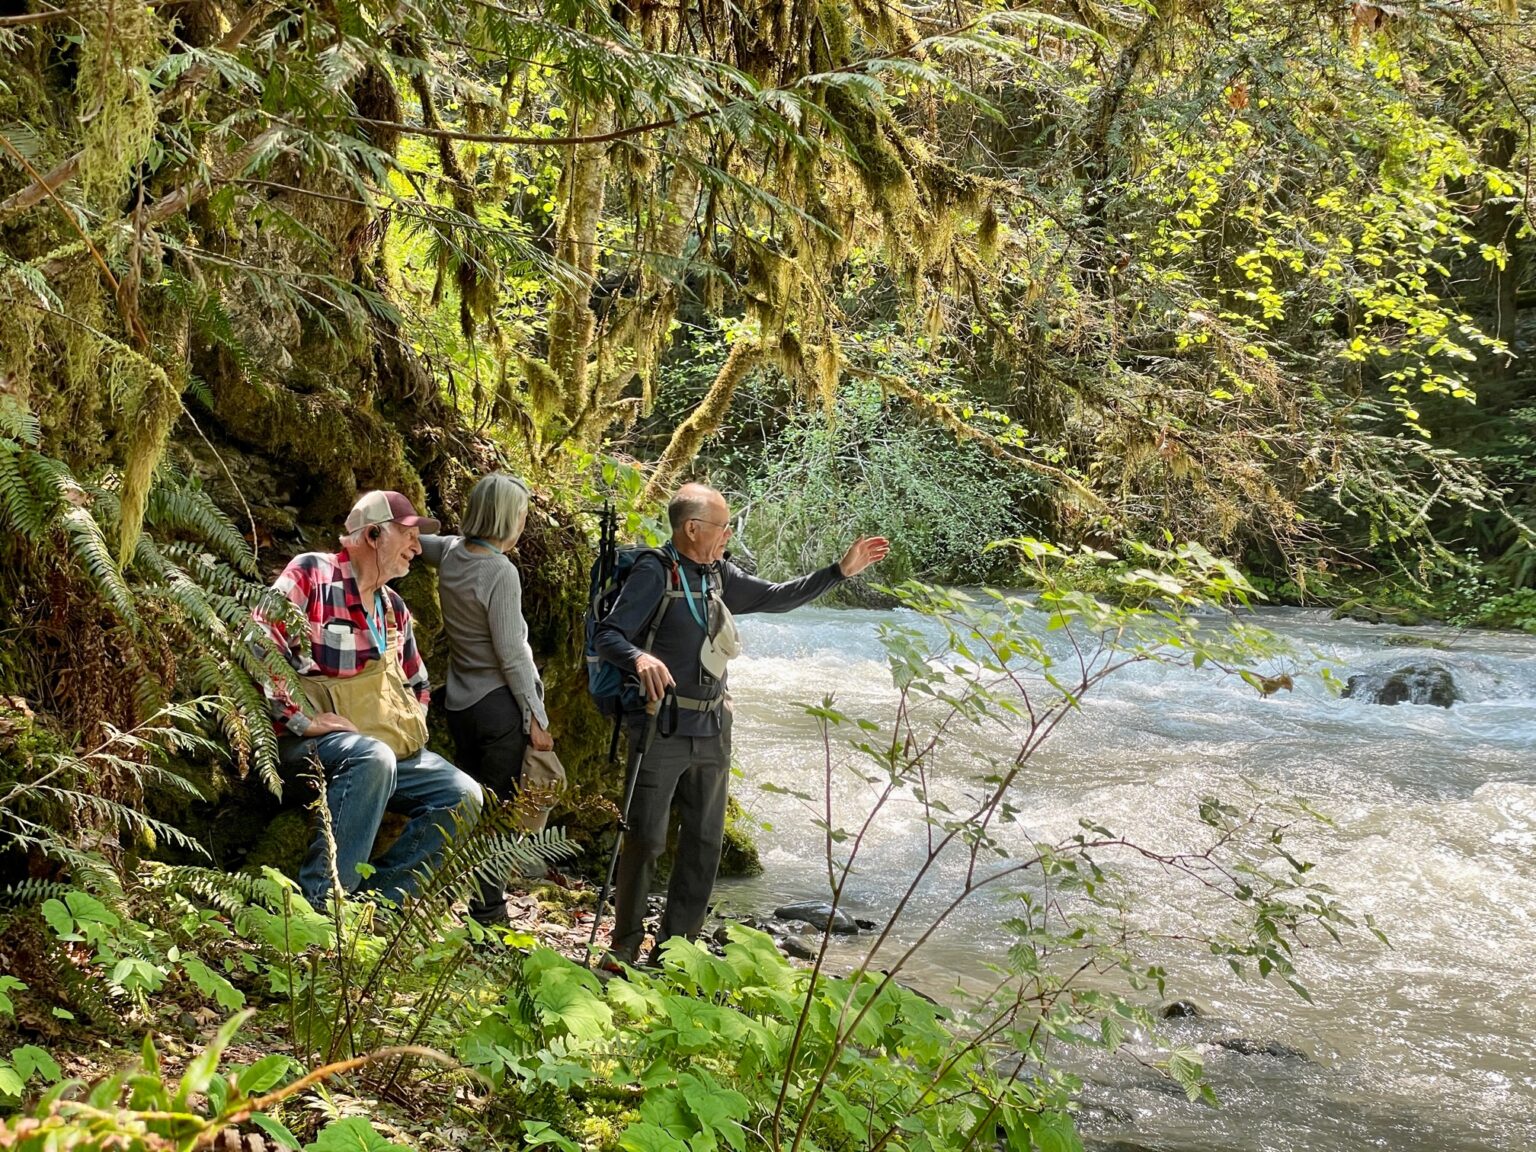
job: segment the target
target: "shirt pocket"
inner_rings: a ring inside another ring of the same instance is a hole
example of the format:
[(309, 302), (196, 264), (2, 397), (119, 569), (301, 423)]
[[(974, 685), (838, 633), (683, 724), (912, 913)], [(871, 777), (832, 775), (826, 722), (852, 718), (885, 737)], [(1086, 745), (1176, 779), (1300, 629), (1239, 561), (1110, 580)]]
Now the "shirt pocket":
[(333, 617), (318, 625), (313, 635), (314, 642), (329, 649), (339, 651), (355, 651), (362, 646), (359, 636), (360, 631), (351, 619), (340, 617)]

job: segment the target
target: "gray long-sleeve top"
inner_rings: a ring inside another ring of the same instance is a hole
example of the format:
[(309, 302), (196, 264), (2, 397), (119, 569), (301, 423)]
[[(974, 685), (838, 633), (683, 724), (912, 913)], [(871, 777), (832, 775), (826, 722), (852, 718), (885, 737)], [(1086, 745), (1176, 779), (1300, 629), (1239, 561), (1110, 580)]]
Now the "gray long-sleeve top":
[(530, 716), (548, 728), (543, 686), (528, 640), (528, 630), (521, 609), (521, 585), (519, 572), (508, 556), (470, 551), (463, 536), (420, 536), (424, 560), (438, 568), (439, 597), (450, 648), (445, 705), (454, 712), (468, 708), (499, 687), (508, 687), (523, 713), (525, 729)]
[[(728, 560), (705, 566), (680, 556), (680, 575), (693, 595), (694, 608), (706, 621), (705, 584), (718, 591), (722, 603), (735, 615), (757, 612), (786, 612), (814, 600), (845, 579), (836, 563), (790, 581), (775, 584), (745, 573)], [(668, 573), (660, 557), (652, 553), (638, 558), (612, 610), (596, 629), (594, 643), (600, 657), (632, 673), (649, 624), (668, 587)], [(680, 695), (706, 699), (726, 691), (726, 676), (715, 682), (701, 667), (699, 657), (706, 629), (690, 611), (686, 600), (673, 599), (665, 613), (651, 651), (671, 672)], [(679, 711), (676, 734), (682, 736), (712, 736), (722, 731), (719, 711)]]

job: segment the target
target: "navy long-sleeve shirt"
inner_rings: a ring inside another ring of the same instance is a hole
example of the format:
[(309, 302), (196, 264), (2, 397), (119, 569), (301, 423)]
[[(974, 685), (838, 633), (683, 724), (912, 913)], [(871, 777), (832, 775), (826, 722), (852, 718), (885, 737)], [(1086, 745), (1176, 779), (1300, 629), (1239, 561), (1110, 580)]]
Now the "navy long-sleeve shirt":
[[(693, 598), (693, 614), (686, 599), (672, 599), (661, 622), (651, 654), (661, 660), (672, 674), (679, 696), (710, 698), (726, 691), (726, 676), (717, 681), (701, 668), (699, 654), (706, 635), (707, 610), (706, 581), (733, 615), (761, 612), (786, 612), (814, 600), (845, 579), (836, 563), (790, 581), (774, 584), (746, 573), (727, 560), (713, 565), (701, 565), (685, 557), (679, 557), (680, 574)], [(668, 573), (659, 555), (645, 554), (637, 560), (608, 616), (597, 626), (594, 641), (598, 656), (632, 673), (650, 623), (668, 588)], [(678, 713), (677, 736), (713, 736), (721, 731), (719, 710), (702, 712), (683, 709)]]

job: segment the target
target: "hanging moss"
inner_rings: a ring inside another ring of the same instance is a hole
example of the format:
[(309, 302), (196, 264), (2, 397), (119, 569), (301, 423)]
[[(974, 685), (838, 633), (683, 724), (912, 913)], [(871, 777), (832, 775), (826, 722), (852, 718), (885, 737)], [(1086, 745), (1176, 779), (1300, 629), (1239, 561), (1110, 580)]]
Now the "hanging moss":
[(125, 193), (134, 172), (150, 149), (157, 123), (157, 114), (149, 83), (150, 69), (162, 54), (161, 35), (164, 28), (148, 5), (134, 0), (85, 0), (73, 9), (83, 34), (76, 87), (77, 119), (81, 126), (81, 160), (77, 177), (84, 197), (115, 207)]
[(997, 260), (1000, 231), (1000, 222), (994, 205), (990, 200), (985, 206), (978, 224), (977, 241), (977, 256), (982, 263), (989, 265)]
[(803, 384), (807, 376), (805, 353), (798, 338), (793, 331), (785, 330), (781, 335), (773, 352), (772, 359), (787, 378), (794, 382)]
[(878, 113), (870, 106), (856, 100), (840, 87), (827, 89), (824, 97), (827, 110), (841, 127), (845, 137), (843, 144), (868, 200), (892, 235), (907, 236), (914, 227), (918, 201), (911, 173), (900, 152), (892, 142), (892, 135), (900, 132), (889, 121), (889, 116)]
[(557, 409), (561, 401), (560, 380), (547, 362), (537, 357), (518, 355), (517, 360), (529, 393), (536, 419), (541, 422)]
[(852, 0), (850, 7), (860, 26), (868, 37), (888, 49), (899, 51), (906, 49), (919, 38), (916, 25), (899, 6), (879, 0)]
[(35, 411), (37, 406), (32, 399), (32, 376), (34, 360), (42, 333), (42, 314), (39, 310), (23, 305), (20, 301), (27, 291), (27, 287), (0, 270), (0, 373), (8, 382), (8, 388), (18, 393), (21, 400)]
[[(120, 564), (126, 564), (132, 556), (140, 533), (151, 480), (163, 456), (168, 437), (181, 411), (180, 398), (182, 389), (174, 384), (165, 369), (123, 347), (114, 359), (132, 362), (131, 371), (137, 374), (140, 383), (137, 394), (129, 404), (126, 421), (128, 436), (123, 463), (118, 531), (118, 555)], [(184, 354), (175, 362), (185, 364)]]
[[(376, 121), (399, 122), (403, 116), (398, 92), (392, 79), (386, 71), (375, 63), (370, 62), (350, 86), (349, 93), (359, 116)], [(397, 151), (400, 134), (397, 130), (370, 123), (362, 128), (362, 134), (376, 147), (392, 155)]]
[(726, 413), (737, 388), (751, 370), (759, 365), (764, 358), (763, 346), (756, 342), (743, 339), (735, 343), (710, 388), (696, 409), (674, 432), (643, 493), (642, 502), (652, 502), (660, 499), (670, 487), (675, 478), (697, 453), (705, 437), (718, 428)]
[[(568, 150), (557, 196), (562, 206), (555, 258), (566, 269), (558, 290), (552, 295), (548, 325), (548, 363), (562, 384), (563, 416), (574, 424), (590, 406), (591, 386), (588, 376), (588, 357), (597, 325), (589, 301), (595, 283), (599, 225), (603, 211), (608, 156), (599, 145), (583, 145)], [(611, 121), (607, 109), (593, 109), (579, 125), (588, 134), (601, 133)]]
[(747, 282), (743, 291), (748, 315), (758, 323), (766, 340), (776, 339), (783, 327), (796, 297), (798, 270), (793, 259), (760, 244), (752, 245)]
[(822, 342), (815, 350), (816, 378), (823, 409), (830, 421), (836, 412), (836, 395), (842, 369), (840, 339), (829, 322), (825, 328)]
[(824, 0), (817, 8), (817, 33), (810, 38), (810, 62), (812, 72), (826, 72), (846, 66), (853, 58), (848, 28), (840, 5)]

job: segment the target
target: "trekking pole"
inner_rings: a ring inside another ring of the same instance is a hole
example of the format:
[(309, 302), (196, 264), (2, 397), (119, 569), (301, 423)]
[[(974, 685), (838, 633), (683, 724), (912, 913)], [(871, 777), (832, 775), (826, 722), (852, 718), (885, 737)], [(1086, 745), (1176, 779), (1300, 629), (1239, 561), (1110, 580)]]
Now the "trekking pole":
[(612, 849), (605, 879), (594, 910), (594, 919), (588, 943), (585, 963), (588, 970), (594, 966), (595, 944), (604, 908), (613, 887), (621, 849), (641, 765), (656, 735), (662, 700), (648, 700), (646, 704), (647, 719), (640, 747), (627, 758), (629, 763), (617, 835)]

